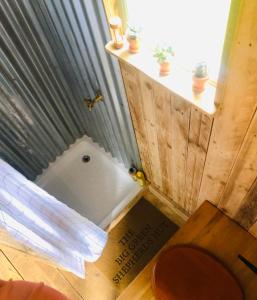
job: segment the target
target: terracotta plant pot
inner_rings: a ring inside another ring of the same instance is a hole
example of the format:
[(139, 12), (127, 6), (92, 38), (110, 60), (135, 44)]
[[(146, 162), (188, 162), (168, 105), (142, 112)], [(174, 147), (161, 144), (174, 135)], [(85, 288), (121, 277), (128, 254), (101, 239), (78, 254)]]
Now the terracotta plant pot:
[(160, 74), (161, 76), (165, 76), (170, 74), (171, 66), (171, 62), (167, 61), (166, 62), (160, 63)]
[(136, 38), (137, 39), (133, 38), (129, 38), (128, 36), (128, 39), (127, 39), (129, 43), (129, 52), (132, 53), (138, 53), (140, 49), (140, 39)]
[(201, 92), (205, 90), (205, 87), (208, 80), (208, 76), (201, 78), (193, 76), (193, 90), (196, 92)]

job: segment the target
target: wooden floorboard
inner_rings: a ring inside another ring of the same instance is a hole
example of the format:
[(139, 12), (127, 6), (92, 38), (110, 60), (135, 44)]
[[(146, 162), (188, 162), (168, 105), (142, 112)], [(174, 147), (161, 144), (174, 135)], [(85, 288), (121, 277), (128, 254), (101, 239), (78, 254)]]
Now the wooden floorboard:
[[(1, 248), (5, 255), (18, 272), (21, 274), (22, 278), (27, 281), (40, 282), (44, 282), (45, 284), (54, 288), (61, 292), (71, 299), (74, 300), (79, 300), (84, 299), (80, 295), (66, 279), (61, 274), (58, 269), (43, 262), (37, 260), (29, 255), (25, 254), (13, 249), (1, 246)], [(16, 279), (11, 276), (5, 279)]]
[(0, 279), (3, 280), (8, 280), (12, 278), (12, 279), (17, 280), (21, 280), (23, 279), (19, 273), (8, 259), (3, 252), (4, 251), (0, 251)]

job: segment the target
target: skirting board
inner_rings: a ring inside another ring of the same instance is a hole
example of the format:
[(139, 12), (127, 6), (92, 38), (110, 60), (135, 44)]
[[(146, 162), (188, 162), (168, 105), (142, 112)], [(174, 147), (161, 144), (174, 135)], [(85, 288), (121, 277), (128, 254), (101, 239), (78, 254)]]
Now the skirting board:
[(189, 216), (184, 213), (175, 206), (168, 197), (165, 196), (161, 193), (151, 184), (150, 186), (149, 184), (149, 191), (158, 198), (159, 202), (165, 207), (166, 211), (167, 211), (168, 208), (170, 211), (171, 218), (177, 225), (182, 226), (189, 218)]

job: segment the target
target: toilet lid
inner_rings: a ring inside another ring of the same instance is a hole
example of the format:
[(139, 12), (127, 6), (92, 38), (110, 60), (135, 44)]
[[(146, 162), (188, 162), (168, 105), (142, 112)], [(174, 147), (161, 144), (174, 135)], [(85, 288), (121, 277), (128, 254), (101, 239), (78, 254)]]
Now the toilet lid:
[(235, 276), (219, 261), (205, 250), (194, 246), (186, 246), (175, 246), (161, 253), (155, 266), (153, 272), (152, 284), (154, 294), (157, 300), (226, 300), (230, 299), (237, 300), (243, 300), (244, 298), (243, 292)]

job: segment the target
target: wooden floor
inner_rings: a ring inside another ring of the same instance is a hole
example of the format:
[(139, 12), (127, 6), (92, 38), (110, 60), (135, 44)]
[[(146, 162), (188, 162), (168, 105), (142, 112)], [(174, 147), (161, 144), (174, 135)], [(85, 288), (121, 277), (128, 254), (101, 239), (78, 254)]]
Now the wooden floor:
[[(38, 282), (42, 282), (60, 291), (72, 300), (110, 300), (117, 299), (118, 295), (117, 291), (112, 286), (107, 278), (98, 270), (94, 264), (86, 264), (86, 270), (87, 274), (86, 279), (82, 280), (68, 272), (56, 268), (36, 259), (35, 258), (4, 246), (0, 246), (0, 278), (4, 280), (15, 279)], [(162, 211), (169, 218), (179, 225), (185, 222), (184, 221), (183, 216), (180, 216), (174, 213), (175, 208), (170, 207), (170, 203), (165, 203), (165, 199), (160, 200), (161, 196), (157, 197), (146, 187), (122, 212), (111, 224), (107, 230), (111, 230), (124, 216), (131, 207), (143, 196)]]

